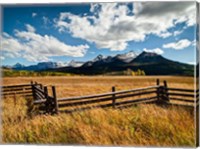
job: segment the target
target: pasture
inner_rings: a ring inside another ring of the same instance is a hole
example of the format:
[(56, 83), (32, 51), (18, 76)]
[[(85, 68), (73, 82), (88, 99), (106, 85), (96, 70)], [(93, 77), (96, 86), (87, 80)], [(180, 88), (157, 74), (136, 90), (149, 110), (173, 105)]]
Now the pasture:
[[(195, 146), (195, 131), (194, 114), (193, 112), (182, 107), (170, 106), (172, 107), (163, 107), (155, 105), (147, 105), (143, 104), (135, 106), (122, 110), (109, 108), (107, 109), (96, 109), (69, 114), (64, 113), (57, 115), (41, 115), (31, 116), (27, 114), (27, 101), (22, 97), (18, 97), (17, 103), (14, 103), (12, 98), (3, 99), (2, 109), (3, 139), (3, 143), (35, 143), (62, 144), (107, 145), (149, 146)], [(17, 84), (30, 83), (31, 80), (37, 81), (48, 86), (49, 85), (56, 85), (57, 93), (58, 98), (88, 95), (101, 93), (110, 92), (113, 86), (115, 86), (117, 90), (124, 90), (144, 87), (149, 86), (154, 86), (157, 78), (161, 79), (161, 83), (165, 79), (170, 87), (179, 87), (187, 89), (194, 89), (194, 81), (192, 77), (155, 76), (131, 77), (109, 77), (105, 76), (87, 77), (81, 77), (77, 76), (75, 77), (21, 77), (11, 78), (7, 77), (3, 78), (3, 85), (13, 85)]]

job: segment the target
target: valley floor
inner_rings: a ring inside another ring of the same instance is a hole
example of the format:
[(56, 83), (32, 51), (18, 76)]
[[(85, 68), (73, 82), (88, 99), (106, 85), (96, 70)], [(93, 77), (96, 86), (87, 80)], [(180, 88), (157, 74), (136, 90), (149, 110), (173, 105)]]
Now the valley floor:
[[(3, 137), (3, 143), (25, 143), (54, 144), (99, 145), (153, 146), (187, 146), (194, 147), (195, 143), (195, 133), (194, 112), (180, 107), (163, 107), (155, 105), (140, 105), (121, 110), (117, 109), (95, 109), (87, 111), (70, 114), (48, 115), (40, 115), (30, 116), (27, 111), (27, 102), (24, 98), (19, 97), (16, 104), (14, 104), (13, 98), (3, 99), (2, 111)], [(162, 81), (167, 79), (168, 86), (186, 88), (194, 89), (194, 81), (192, 77), (153, 76), (141, 77), (106, 77), (100, 76), (98, 77), (30, 77), (8, 78), (3, 78), (3, 85), (8, 85), (28, 83), (32, 80), (48, 85), (55, 85), (58, 93), (58, 97), (65, 97), (103, 93), (111, 91), (111, 87), (115, 86), (117, 90), (123, 90), (150, 86), (156, 84), (156, 79), (158, 78)]]
[(7, 77), (3, 78), (2, 83), (4, 85), (9, 85), (20, 84), (29, 83), (32, 81), (36, 81), (45, 85), (49, 86), (54, 85), (56, 86), (57, 94), (58, 97), (66, 97), (75, 96), (88, 95), (92, 94), (110, 92), (112, 87), (112, 86), (116, 86), (116, 90), (123, 90), (130, 89), (139, 88), (156, 85), (156, 79), (160, 79), (161, 84), (163, 84), (163, 81), (166, 80), (168, 84), (169, 87), (187, 88), (192, 89), (194, 88), (194, 78), (192, 77), (187, 77), (165, 76), (113, 76), (87, 76), (61, 77), (63, 76), (58, 77), (54, 76), (56, 77), (17, 77), (13, 78), (11, 77)]

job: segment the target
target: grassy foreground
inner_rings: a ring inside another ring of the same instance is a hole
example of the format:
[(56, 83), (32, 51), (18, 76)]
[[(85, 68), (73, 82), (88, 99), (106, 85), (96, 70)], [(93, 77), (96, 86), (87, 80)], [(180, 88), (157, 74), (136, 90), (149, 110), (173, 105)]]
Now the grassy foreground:
[[(154, 105), (140, 105), (122, 110), (116, 109), (96, 109), (72, 114), (47, 115), (39, 115), (31, 117), (27, 113), (27, 104), (25, 98), (19, 97), (16, 104), (14, 103), (13, 98), (3, 99), (2, 111), (3, 123), (3, 143), (29, 143), (52, 144), (101, 145), (153, 146), (195, 146), (195, 132), (194, 113), (183, 108), (179, 107), (171, 107), (165, 108)], [(2, 81), (4, 85), (8, 85), (30, 83), (31, 80), (36, 81), (45, 85), (56, 85), (57, 93), (58, 98), (75, 96), (88, 95), (100, 93), (105, 93), (111, 91), (112, 86), (115, 86), (117, 90), (124, 90), (151, 86), (156, 84), (156, 79), (159, 78), (163, 83), (163, 80), (167, 80), (169, 87), (173, 87), (193, 89), (194, 87), (194, 79), (190, 77), (158, 76), (132, 77), (105, 77), (101, 76), (91, 77), (18, 77), (14, 78), (8, 77), (4, 77)]]
[(3, 143), (30, 143), (53, 144), (61, 144), (108, 145), (117, 145), (140, 146), (194, 146), (195, 139), (194, 134), (194, 118), (193, 113), (191, 113), (182, 108), (173, 107), (165, 108), (154, 105), (140, 105), (122, 110), (106, 109), (97, 109), (71, 114), (61, 114), (53, 116), (47, 115), (39, 115), (31, 118), (27, 114), (26, 101), (20, 97), (15, 105), (12, 98), (4, 100), (3, 105)]

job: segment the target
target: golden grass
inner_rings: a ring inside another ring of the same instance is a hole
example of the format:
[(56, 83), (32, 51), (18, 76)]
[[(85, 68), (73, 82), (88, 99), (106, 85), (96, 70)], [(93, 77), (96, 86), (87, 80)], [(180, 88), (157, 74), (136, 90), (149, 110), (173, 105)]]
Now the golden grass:
[(107, 109), (96, 109), (83, 112), (79, 112), (71, 114), (61, 114), (53, 116), (45, 115), (36, 116), (31, 119), (27, 117), (26, 112), (25, 103), (23, 99), (15, 105), (9, 100), (5, 101), (3, 105), (4, 112), (3, 113), (3, 143), (36, 143), (59, 144), (73, 144), (96, 145), (113, 145), (156, 146), (194, 146), (194, 121), (193, 114), (182, 108), (173, 107), (165, 108), (154, 105), (141, 105), (134, 107), (121, 110)]
[(193, 77), (185, 77), (163, 76), (142, 76), (144, 77), (138, 76), (131, 77), (127, 76), (128, 77), (122, 76), (115, 76), (111, 77), (105, 76), (99, 76), (95, 77), (25, 77), (7, 78), (3, 78), (3, 85), (8, 85), (19, 84), (30, 83), (31, 80), (36, 81), (45, 85), (49, 86), (54, 85), (56, 86), (57, 94), (58, 97), (68, 97), (75, 96), (88, 95), (100, 93), (110, 92), (112, 87), (112, 86), (116, 86), (116, 90), (125, 90), (130, 89), (139, 88), (156, 85), (156, 79), (159, 78), (161, 83), (162, 84), (163, 84), (163, 80), (167, 80), (168, 84), (168, 86), (172, 87), (176, 87), (193, 89), (194, 87), (194, 82)]
[[(121, 110), (117, 109), (95, 109), (82, 112), (77, 112), (72, 114), (46, 115), (39, 115), (32, 117), (28, 116), (27, 111), (26, 100), (19, 97), (15, 106), (12, 98), (4, 100), (2, 107), (3, 111), (2, 115), (3, 119), (3, 143), (30, 143), (53, 144), (59, 144), (110, 145), (145, 146), (187, 146), (194, 147), (195, 141), (194, 117), (193, 112), (180, 107), (170, 107), (166, 108), (155, 105), (140, 105)], [(13, 84), (27, 83), (31, 80), (41, 82), (47, 85), (56, 85), (59, 97), (77, 96), (82, 95), (101, 93), (110, 91), (112, 86), (117, 86), (117, 89), (128, 89), (141, 87), (145, 87), (151, 85), (155, 85), (155, 80), (157, 77), (81, 77), (43, 77), (27, 78), (4, 78), (2, 82), (6, 85)], [(193, 88), (193, 78), (187, 77), (183, 78), (177, 77), (158, 77), (163, 80), (167, 80), (169, 85), (173, 87), (189, 88)]]

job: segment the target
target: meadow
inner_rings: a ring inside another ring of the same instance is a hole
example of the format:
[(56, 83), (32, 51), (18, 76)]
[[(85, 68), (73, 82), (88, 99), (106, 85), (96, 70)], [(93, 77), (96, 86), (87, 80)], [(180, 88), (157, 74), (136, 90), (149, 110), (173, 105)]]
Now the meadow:
[[(107, 109), (96, 109), (68, 114), (63, 113), (56, 115), (40, 115), (30, 116), (27, 111), (27, 101), (22, 97), (18, 97), (17, 103), (14, 103), (12, 98), (3, 99), (2, 109), (3, 139), (3, 143), (29, 143), (52, 144), (65, 144), (88, 145), (94, 145), (145, 146), (195, 146), (195, 130), (194, 115), (193, 111), (188, 110), (182, 107), (177, 107), (173, 106), (169, 107), (164, 107), (152, 104), (150, 105), (143, 104), (135, 106), (122, 110), (109, 108)], [(167, 80), (169, 87), (178, 87), (192, 89), (194, 88), (194, 81), (192, 77), (157, 76), (140, 76), (130, 77), (120, 76), (111, 77), (106, 76), (82, 77), (77, 76), (69, 77), (59, 76), (61, 77), (16, 77), (14, 78), (4, 77), (2, 81), (4, 85), (9, 85), (29, 83), (32, 80), (49, 86), (54, 85), (56, 86), (58, 97), (67, 97), (109, 92), (111, 91), (112, 86), (116, 86), (116, 90), (121, 90), (137, 88), (155, 85), (158, 77), (161, 81)]]

